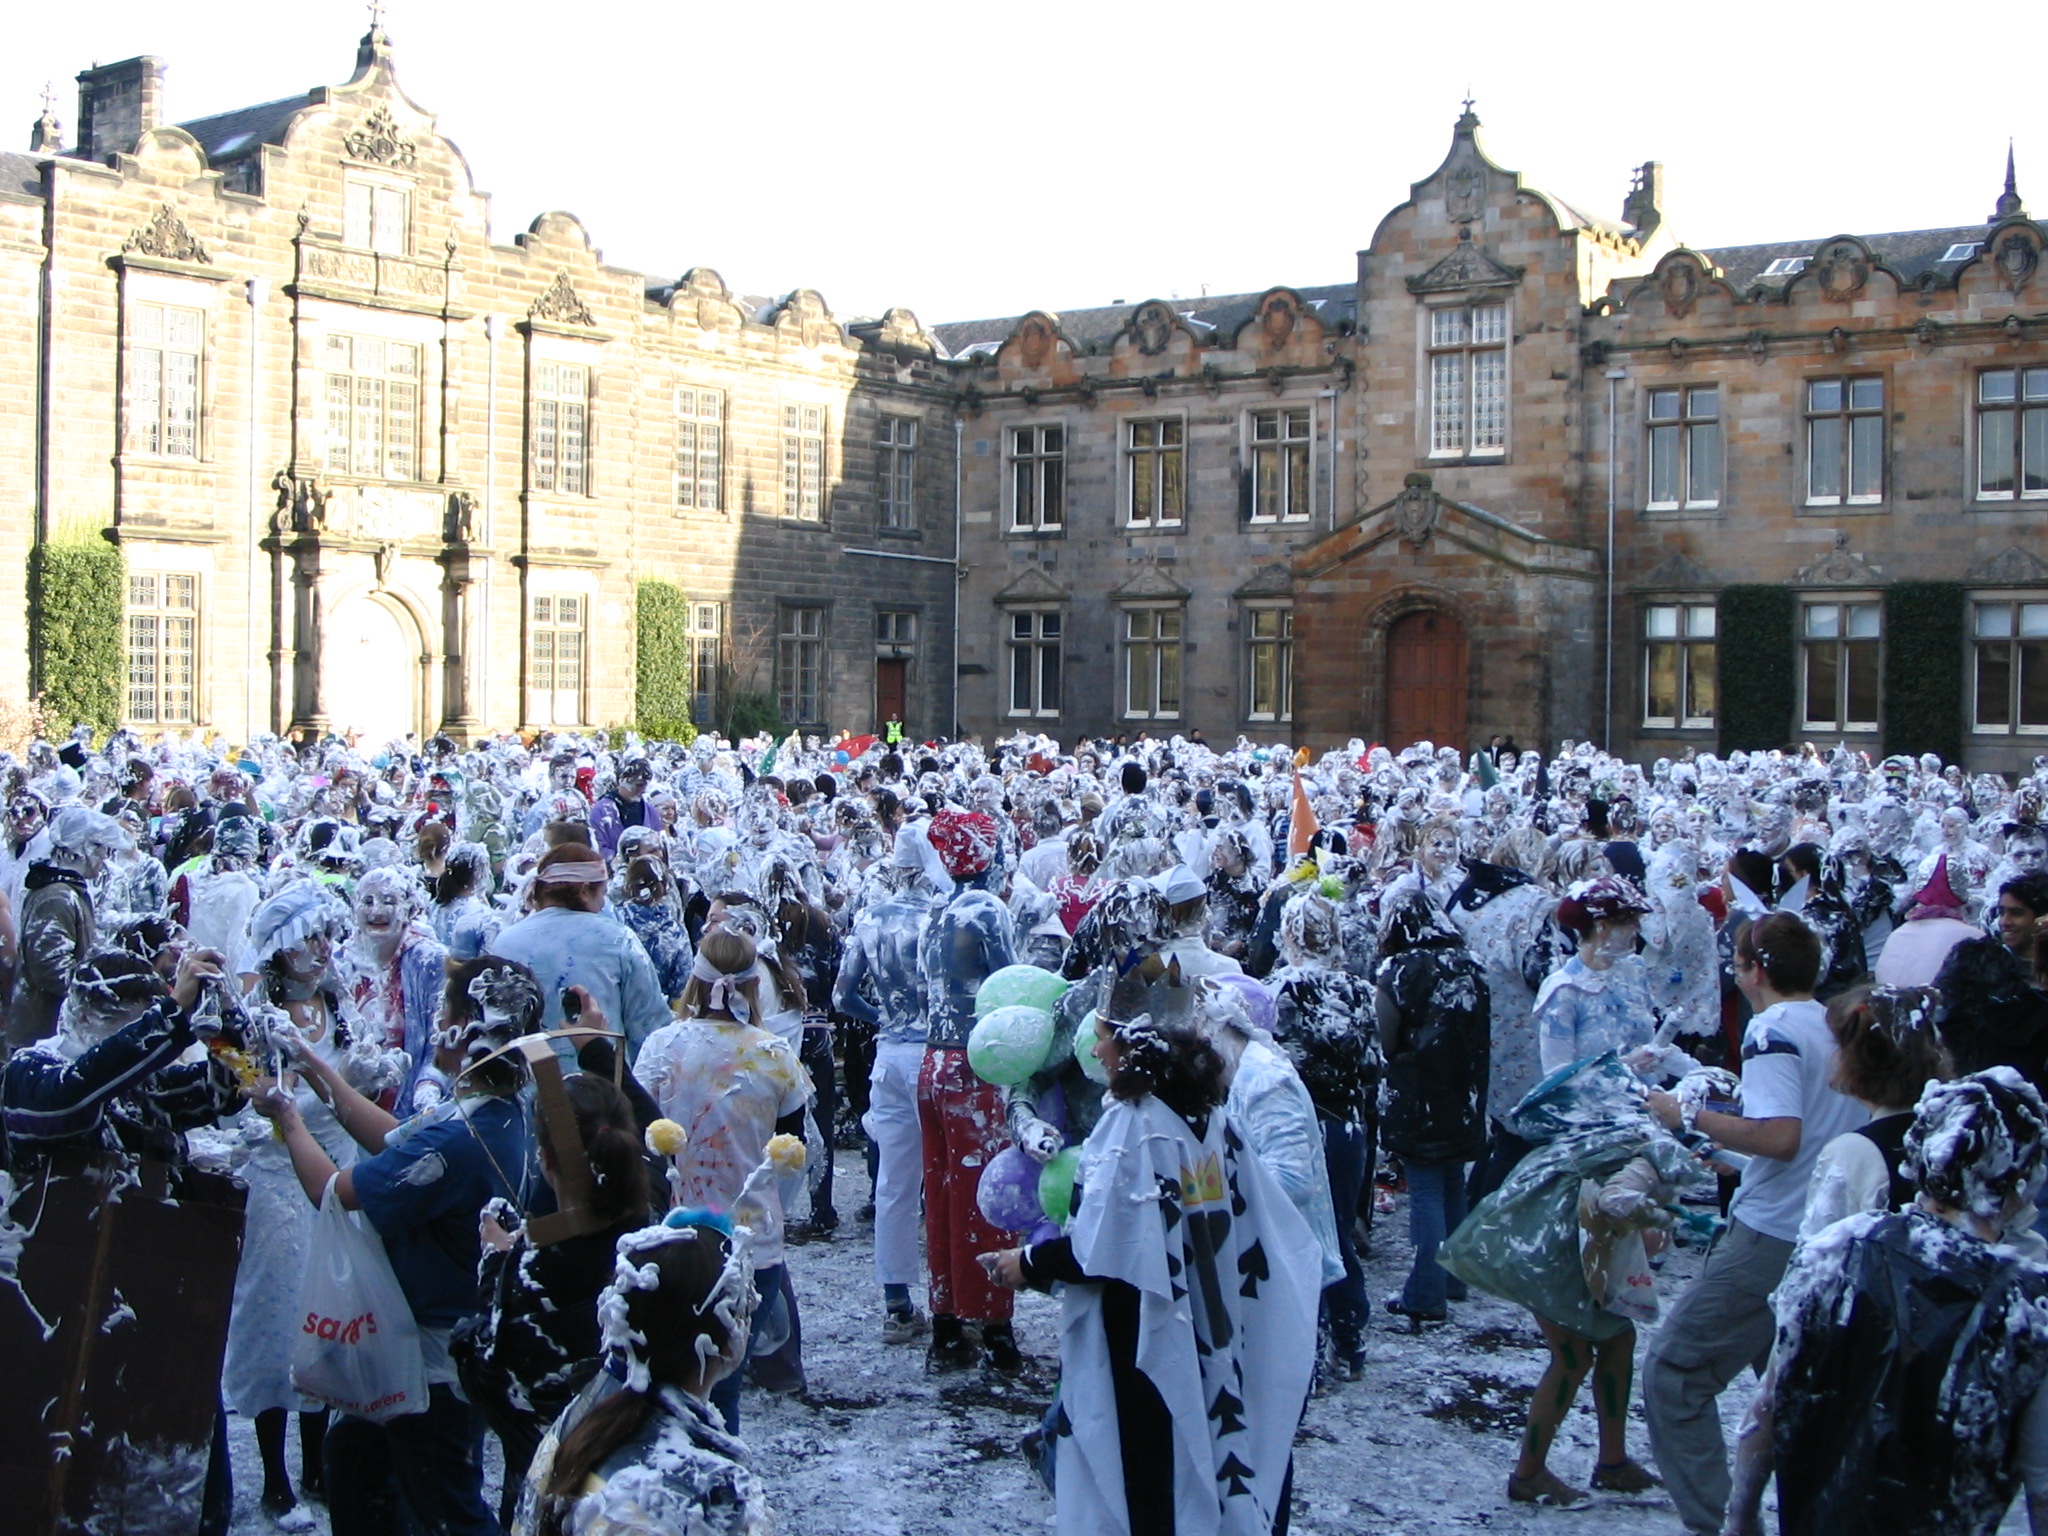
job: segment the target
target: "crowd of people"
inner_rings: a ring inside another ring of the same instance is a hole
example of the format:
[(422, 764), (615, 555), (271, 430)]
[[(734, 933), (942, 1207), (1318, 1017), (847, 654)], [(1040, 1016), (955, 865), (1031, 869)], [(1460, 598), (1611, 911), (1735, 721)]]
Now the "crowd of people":
[[(739, 1438), (744, 1391), (803, 1391), (802, 1245), (873, 1224), (872, 1346), (921, 1350), (930, 1371), (1027, 1372), (1011, 1318), (1021, 1288), (1062, 1298), (1058, 1393), (1024, 1446), (1068, 1533), (1280, 1533), (1289, 1523), (1293, 1437), (1311, 1394), (1363, 1389), (1370, 1326), (1433, 1330), (1477, 1289), (1529, 1309), (1549, 1353), (1505, 1497), (1555, 1509), (1663, 1486), (1687, 1531), (1755, 1533), (1771, 1477), (1786, 1532), (1992, 1532), (2018, 1492), (2048, 1530), (2048, 1250), (2032, 1227), (2048, 1164), (2048, 757), (2018, 784), (1937, 761), (1807, 749), (1630, 764), (1569, 741), (1556, 754), (1352, 743), (1320, 755), (1243, 741), (915, 743), (865, 738), (658, 742), (604, 733), (389, 744), (105, 740), (85, 732), (0, 760), (0, 992), (8, 999), (1, 1193), (16, 1202), (67, 1148), (231, 1173), (247, 1194), (219, 1405), (254, 1422), (265, 1511), (290, 1531), (323, 1502), (334, 1533), (765, 1531), (771, 1499)], [(308, 1361), (302, 1286), (344, 1231), (373, 1232), (412, 1319), (396, 1395), (357, 1404)], [(1550, 1466), (1558, 1431), (1589, 1376), (1600, 1450), (1582, 1482)], [(1361, 1254), (1405, 1203), (1408, 1273), (1393, 1295), (1368, 1296)], [(865, 1157), (873, 1200), (845, 1212), (833, 1175), (835, 1148)], [(1747, 1367), (1763, 1382), (1731, 1448), (1718, 1398)], [(1628, 1453), (1639, 1326), (1650, 1333), (1640, 1393), (1654, 1472)], [(217, 1434), (202, 1529), (225, 1530), (231, 1478)], [(1699, 1275), (1659, 1303), (1673, 1245), (1705, 1250)], [(484, 1436), (503, 1444), (503, 1485), (484, 1486)]]

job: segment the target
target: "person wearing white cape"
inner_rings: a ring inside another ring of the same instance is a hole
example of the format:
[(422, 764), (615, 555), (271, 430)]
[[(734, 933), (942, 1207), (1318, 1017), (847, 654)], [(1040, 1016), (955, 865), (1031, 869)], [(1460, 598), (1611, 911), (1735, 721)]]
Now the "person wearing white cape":
[(1063, 1286), (1061, 1403), (1055, 1414), (1057, 1531), (1064, 1536), (1267, 1536), (1284, 1517), (1291, 1477), (1291, 1447), (1310, 1385), (1320, 1284), (1319, 1249), (1306, 1223), (1227, 1117), (1222, 1060), (1187, 1018), (1186, 989), (1162, 984), (1147, 988), (1136, 970), (1119, 983), (1094, 1047), (1109, 1072), (1111, 1102), (1081, 1151), (1077, 1205), (1065, 1236), (984, 1258), (994, 1279), (1013, 1288)]

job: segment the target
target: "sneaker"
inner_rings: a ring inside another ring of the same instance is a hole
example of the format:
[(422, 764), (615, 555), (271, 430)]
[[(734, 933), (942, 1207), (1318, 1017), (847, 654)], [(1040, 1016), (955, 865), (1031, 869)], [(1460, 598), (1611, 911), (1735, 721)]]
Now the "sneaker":
[(1373, 1199), (1376, 1215), (1392, 1216), (1397, 1209), (1393, 1191), (1385, 1186), (1375, 1190)]
[(874, 1201), (868, 1201), (861, 1206), (856, 1216), (857, 1221), (864, 1224), (872, 1224), (876, 1215), (876, 1207)]
[(933, 1373), (946, 1373), (969, 1369), (977, 1363), (977, 1352), (974, 1345), (966, 1338), (962, 1321), (956, 1316), (938, 1314), (931, 1318), (931, 1336), (926, 1352), (926, 1367)]
[(1626, 1460), (1614, 1465), (1596, 1465), (1591, 1478), (1592, 1489), (1629, 1494), (1641, 1494), (1661, 1485), (1657, 1478), (1633, 1460)]
[(903, 1344), (912, 1342), (929, 1331), (929, 1324), (925, 1316), (913, 1304), (900, 1309), (887, 1309), (882, 1330), (884, 1344)]
[(1044, 1432), (1041, 1428), (1033, 1428), (1020, 1439), (1019, 1449), (1021, 1455), (1048, 1494), (1054, 1494), (1053, 1480), (1049, 1473)]
[(1009, 1320), (985, 1322), (981, 1327), (982, 1342), (989, 1365), (1001, 1375), (1012, 1377), (1022, 1374), (1024, 1362), (1015, 1340), (1013, 1325)]

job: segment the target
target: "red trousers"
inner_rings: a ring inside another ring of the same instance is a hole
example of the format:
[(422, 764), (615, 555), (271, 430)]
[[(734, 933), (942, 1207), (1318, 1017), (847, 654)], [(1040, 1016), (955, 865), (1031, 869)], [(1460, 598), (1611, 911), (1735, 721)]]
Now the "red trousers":
[(926, 1051), (919, 1079), (917, 1097), (923, 1144), (927, 1255), (931, 1275), (930, 1302), (932, 1312), (977, 1321), (1005, 1320), (1013, 1315), (1013, 1293), (990, 1282), (976, 1255), (1011, 1247), (1012, 1238), (987, 1223), (977, 1204), (978, 1183), (985, 1165), (1008, 1141), (1002, 1091), (982, 1081), (970, 1068), (963, 1048), (933, 1048)]

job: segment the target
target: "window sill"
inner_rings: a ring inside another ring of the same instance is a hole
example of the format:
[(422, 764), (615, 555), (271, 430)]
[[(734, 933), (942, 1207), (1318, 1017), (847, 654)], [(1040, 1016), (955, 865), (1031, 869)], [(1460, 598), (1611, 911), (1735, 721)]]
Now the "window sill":
[(1048, 528), (1012, 527), (1006, 530), (1002, 536), (1007, 539), (1032, 540), (1044, 540), (1061, 539), (1065, 537), (1064, 525)]
[(2015, 511), (2030, 507), (2048, 507), (2048, 495), (2036, 493), (2017, 498), (2006, 496), (1978, 496), (1967, 502), (1968, 510), (1986, 512)]
[(1639, 731), (1678, 735), (1708, 735), (1718, 730), (1714, 721), (1689, 721), (1682, 725), (1668, 719), (1644, 719), (1638, 727)]
[(1651, 506), (1643, 508), (1638, 515), (1644, 520), (1659, 521), (1717, 520), (1724, 517), (1727, 509), (1718, 503), (1692, 506)]
[(1176, 536), (1186, 533), (1186, 521), (1162, 523), (1141, 523), (1127, 522), (1121, 526), (1119, 531), (1126, 536)]
[(1314, 521), (1312, 517), (1305, 516), (1270, 517), (1252, 516), (1244, 520), (1247, 526), (1265, 528), (1273, 528), (1288, 527), (1297, 528), (1310, 526)]
[(1880, 734), (1881, 727), (1873, 723), (1859, 723), (1843, 726), (1830, 723), (1804, 722), (1800, 728), (1802, 736), (1820, 736), (1837, 737), (1860, 736), (1875, 737)]
[(1984, 727), (1972, 725), (1970, 735), (1988, 742), (2048, 739), (2048, 726)]
[(878, 537), (921, 542), (925, 537), (924, 531), (918, 528), (879, 524), (875, 530)]
[(1478, 453), (1451, 453), (1427, 455), (1423, 461), (1432, 468), (1500, 465), (1508, 462), (1508, 454), (1504, 450)]
[(1806, 502), (1795, 508), (1796, 516), (1855, 516), (1886, 513), (1890, 510), (1887, 503), (1881, 500), (1876, 502)]
[(198, 470), (224, 467), (218, 461), (202, 456), (174, 456), (131, 451), (118, 455), (115, 463), (123, 469), (176, 470)]

